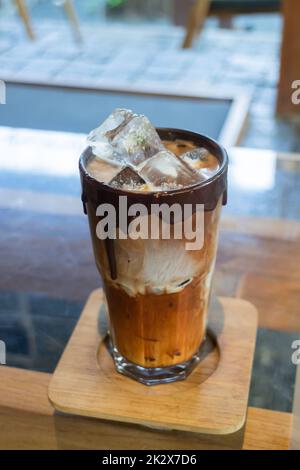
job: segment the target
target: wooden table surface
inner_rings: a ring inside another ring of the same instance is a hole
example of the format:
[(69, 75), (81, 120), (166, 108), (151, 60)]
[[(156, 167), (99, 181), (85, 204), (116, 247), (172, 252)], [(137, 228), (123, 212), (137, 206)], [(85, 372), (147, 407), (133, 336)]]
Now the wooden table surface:
[[(0, 371), (0, 417), (1, 421), (0, 436), (0, 449), (118, 449), (122, 441), (122, 449), (171, 449), (173, 443), (169, 436), (149, 429), (120, 424), (116, 423), (77, 417), (55, 415), (52, 408), (47, 399), (47, 393), (51, 375), (42, 373), (2, 367)], [(292, 419), (291, 414), (254, 408), (249, 408), (244, 443), (244, 449), (265, 449), (284, 450), (289, 448)]]
[[(7, 343), (7, 366), (0, 366), (0, 414), (6, 425), (0, 429), (0, 448), (22, 447), (51, 448), (87, 445), (92, 436), (103, 431), (81, 420), (84, 431), (76, 437), (62, 419), (59, 443), (55, 434), (53, 410), (48, 404), (46, 391), (50, 377), (72, 331), (87, 297), (100, 283), (94, 264), (86, 219), (82, 213), (77, 165), (78, 156), (84, 145), (83, 135), (0, 128), (2, 151), (0, 157), (0, 259), (0, 338)], [(250, 407), (247, 424), (245, 448), (288, 448), (292, 414), (279, 411), (284, 409), (291, 411), (295, 371), (290, 360), (292, 338), (299, 338), (300, 324), (299, 306), (300, 296), (300, 233), (299, 180), (300, 156), (265, 151), (235, 148), (230, 150), (229, 203), (223, 212), (215, 279), (215, 291), (217, 295), (239, 297), (250, 301), (258, 308), (260, 330), (256, 347), (264, 352), (255, 359), (250, 404), (256, 403), (262, 408)], [(112, 424), (108, 424), (110, 431), (101, 437), (101, 445), (109, 447), (121, 431)], [(145, 430), (143, 434), (144, 443), (154, 442), (153, 433)], [(276, 344), (267, 341), (267, 335), (276, 336)], [(275, 368), (273, 364), (279, 356), (284, 359)], [(35, 423), (34, 431), (27, 433), (31, 423)], [(267, 388), (259, 388), (263, 379)], [(164, 443), (156, 441), (158, 447)], [(114, 437), (109, 443), (109, 435)]]

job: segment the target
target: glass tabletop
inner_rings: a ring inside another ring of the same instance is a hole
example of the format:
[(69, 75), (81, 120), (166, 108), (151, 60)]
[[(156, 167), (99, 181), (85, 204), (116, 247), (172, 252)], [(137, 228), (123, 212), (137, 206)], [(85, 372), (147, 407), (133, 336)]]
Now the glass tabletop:
[[(6, 365), (46, 372), (53, 371), (72, 332), (89, 293), (101, 284), (93, 259), (87, 220), (82, 211), (78, 165), (78, 158), (85, 145), (85, 136), (78, 134), (1, 127), (0, 132), (1, 149), (0, 170), (0, 339), (6, 343), (7, 352)], [(296, 369), (291, 360), (292, 342), (300, 336), (300, 322), (298, 318), (300, 267), (300, 207), (298, 202), (300, 186), (300, 155), (279, 154), (269, 151), (234, 148), (229, 151), (230, 162), (228, 203), (223, 212), (214, 288), (217, 295), (241, 297), (253, 302), (259, 312), (259, 324), (249, 404), (254, 406), (291, 412)]]

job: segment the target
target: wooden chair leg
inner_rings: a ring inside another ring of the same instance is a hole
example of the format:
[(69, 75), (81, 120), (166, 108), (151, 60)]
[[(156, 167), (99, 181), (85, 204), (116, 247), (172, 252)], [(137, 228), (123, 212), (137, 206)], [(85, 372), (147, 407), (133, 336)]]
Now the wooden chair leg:
[(195, 4), (191, 8), (189, 12), (188, 17), (186, 33), (183, 43), (182, 48), (190, 48), (196, 35), (201, 31), (203, 27), (210, 8), (211, 0), (197, 0)]
[(32, 40), (36, 39), (32, 28), (31, 23), (28, 12), (25, 2), (25, 0), (14, 0), (18, 11), (18, 13), (24, 24), (26, 30), (27, 36)]
[(82, 41), (82, 37), (80, 28), (80, 24), (78, 19), (74, 5), (72, 0), (64, 0), (63, 4), (65, 11), (66, 14), (74, 30), (75, 36), (77, 40), (81, 42)]

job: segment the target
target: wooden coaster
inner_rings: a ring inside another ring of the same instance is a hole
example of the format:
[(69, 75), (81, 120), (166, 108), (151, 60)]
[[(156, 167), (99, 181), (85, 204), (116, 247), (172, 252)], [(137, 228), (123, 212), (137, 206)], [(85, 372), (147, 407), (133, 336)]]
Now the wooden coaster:
[(96, 290), (90, 296), (79, 321), (54, 373), (49, 388), (49, 399), (53, 406), (60, 412), (121, 422), (132, 423), (165, 430), (177, 430), (215, 435), (223, 435), (235, 433), (241, 429), (245, 422), (251, 373), (257, 326), (257, 313), (255, 307), (243, 300), (230, 298), (214, 298), (210, 308), (208, 338), (203, 359), (187, 379), (183, 381), (149, 387), (132, 380), (116, 372), (113, 361), (107, 349), (105, 340), (106, 332), (103, 316), (102, 290)]

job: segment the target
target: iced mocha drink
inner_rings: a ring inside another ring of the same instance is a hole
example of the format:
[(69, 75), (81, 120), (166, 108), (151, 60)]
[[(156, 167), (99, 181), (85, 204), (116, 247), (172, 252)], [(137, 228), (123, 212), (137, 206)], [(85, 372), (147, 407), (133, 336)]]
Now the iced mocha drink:
[[(185, 378), (199, 359), (199, 349), (205, 337), (208, 305), (217, 247), (218, 227), (221, 207), (226, 201), (226, 189), (227, 157), (225, 151), (212, 140), (192, 132), (169, 129), (154, 129), (148, 119), (125, 110), (116, 110), (101, 126), (90, 134), (88, 147), (80, 159), (80, 166), (84, 206), (88, 215), (96, 263), (104, 282), (114, 360), (117, 370), (147, 384), (159, 383)], [(183, 208), (179, 219), (169, 218), (169, 237), (165, 237), (161, 223), (164, 216), (159, 211), (156, 215), (157, 229), (155, 238), (149, 237), (151, 224), (153, 220), (151, 212), (130, 214), (126, 221), (127, 230), (133, 221), (145, 222), (149, 232), (147, 237), (126, 237), (124, 225), (125, 208), (123, 196), (126, 200), (126, 210), (139, 204), (149, 209), (155, 204), (167, 208)], [(202, 244), (196, 249), (187, 249), (191, 238), (176, 236), (176, 226), (184, 221), (184, 207), (190, 206), (191, 227), (204, 231)], [(116, 228), (115, 235), (100, 240), (98, 228), (105, 213), (96, 210), (102, 204), (110, 204), (116, 210)], [(197, 208), (201, 205), (204, 210), (201, 225), (196, 224)]]

